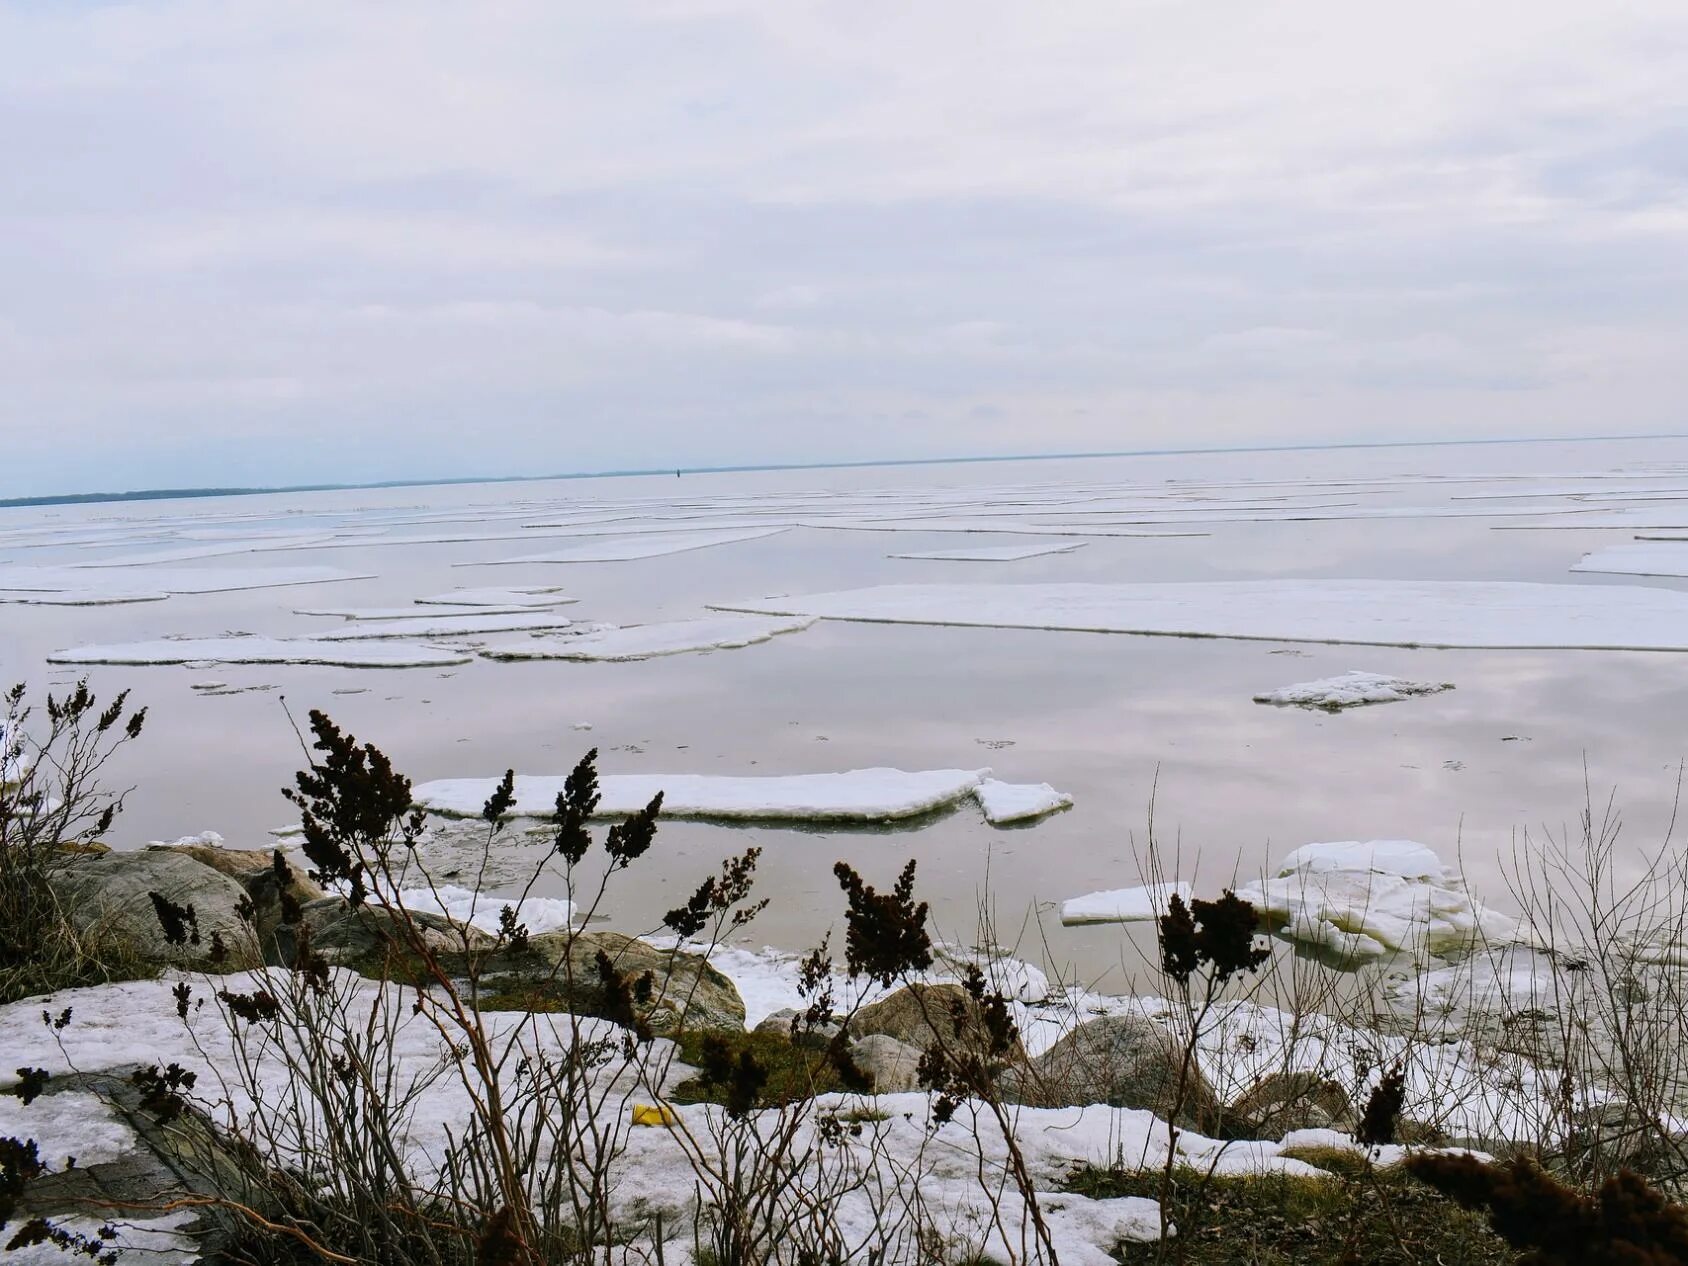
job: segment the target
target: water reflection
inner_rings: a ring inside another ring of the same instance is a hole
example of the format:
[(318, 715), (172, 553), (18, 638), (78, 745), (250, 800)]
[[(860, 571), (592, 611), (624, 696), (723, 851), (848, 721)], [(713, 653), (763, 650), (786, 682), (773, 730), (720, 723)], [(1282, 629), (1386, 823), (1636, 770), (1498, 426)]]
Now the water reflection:
[[(1023, 929), (1028, 912), (1046, 912), (1027, 940), (1089, 975), (1136, 960), (1141, 930), (1060, 928), (1047, 912), (1065, 896), (1137, 882), (1153, 796), (1159, 837), (1204, 888), (1254, 873), (1308, 840), (1415, 838), (1462, 865), (1480, 892), (1505, 905), (1503, 864), (1518, 826), (1575, 824), (1588, 783), (1598, 801), (1616, 786), (1633, 855), (1662, 838), (1673, 804), (1688, 701), (1688, 659), (1644, 653), (1439, 651), (822, 622), (809, 631), (743, 650), (622, 664), (476, 662), (448, 672), (315, 668), (91, 669), (97, 691), (130, 687), (152, 709), (148, 735), (118, 775), (136, 787), (113, 842), (123, 846), (215, 828), (235, 846), (257, 846), (288, 816), (279, 792), (302, 757), (282, 707), (322, 707), (417, 779), (565, 771), (588, 745), (600, 747), (604, 772), (803, 773), (871, 766), (991, 768), (1004, 780), (1053, 783), (1077, 804), (1030, 830), (993, 830), (971, 806), (895, 830), (665, 823), (656, 848), (662, 860), (619, 887), (611, 920), (628, 929), (651, 927), (724, 857), (761, 846), (763, 891), (775, 899), (751, 939), (797, 949), (812, 944), (842, 904), (830, 867), (841, 858), (883, 883), (912, 855), (940, 926), (967, 941), (987, 889), (1005, 929)], [(619, 623), (688, 616), (715, 599), (912, 580), (1202, 580), (1283, 576), (1632, 582), (1565, 572), (1583, 551), (1627, 537), (1611, 530), (1495, 531), (1489, 519), (1217, 524), (1198, 539), (1094, 539), (1075, 552), (1001, 564), (892, 560), (885, 554), (1002, 541), (956, 534), (807, 531), (640, 562), (562, 567), (456, 567), (513, 552), (507, 544), (459, 543), (266, 555), (378, 573), (372, 582), (184, 597), (142, 607), (0, 608), (0, 660), (6, 676), (42, 679), (44, 654), (63, 645), (242, 630), (297, 635), (322, 624), (291, 610), (318, 605), (388, 606), (459, 585), (561, 583), (582, 600), (570, 613)], [(687, 496), (806, 489), (1200, 476), (1297, 478), (1471, 467), (1469, 472), (1594, 470), (1627, 460), (1683, 460), (1688, 444), (1586, 446), (1263, 455), (1056, 464), (688, 477)], [(1254, 692), (1355, 669), (1456, 682), (1446, 695), (1335, 715), (1254, 705)], [(451, 508), (500, 497), (657, 495), (649, 481), (590, 481), (564, 488), (395, 490), (242, 501), (286, 527), (285, 509), (414, 504)], [(208, 677), (277, 691), (199, 698), (189, 686)], [(499, 874), (529, 864), (529, 848), (500, 843)], [(1381, 504), (1426, 504), (1421, 488), (1388, 492)], [(81, 507), (60, 520), (91, 522), (114, 509)], [(63, 549), (31, 551), (30, 563), (62, 561)]]

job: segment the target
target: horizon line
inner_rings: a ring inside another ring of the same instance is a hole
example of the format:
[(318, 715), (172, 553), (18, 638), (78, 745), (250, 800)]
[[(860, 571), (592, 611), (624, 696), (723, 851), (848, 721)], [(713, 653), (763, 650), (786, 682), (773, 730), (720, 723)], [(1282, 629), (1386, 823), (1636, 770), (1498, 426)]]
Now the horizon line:
[(141, 500), (185, 500), (314, 492), (541, 482), (583, 479), (656, 477), (674, 475), (788, 471), (1123, 458), (1202, 454), (1380, 449), (1546, 443), (1578, 443), (1688, 438), (1688, 432), (1619, 435), (1546, 436), (1214, 446), (1121, 450), (1072, 451), (1052, 453), (963, 455), (923, 458), (889, 458), (840, 461), (745, 463), (704, 466), (655, 467), (528, 475), (495, 475), (245, 487), (158, 488), (0, 498), (0, 509), (79, 504), (117, 503)]

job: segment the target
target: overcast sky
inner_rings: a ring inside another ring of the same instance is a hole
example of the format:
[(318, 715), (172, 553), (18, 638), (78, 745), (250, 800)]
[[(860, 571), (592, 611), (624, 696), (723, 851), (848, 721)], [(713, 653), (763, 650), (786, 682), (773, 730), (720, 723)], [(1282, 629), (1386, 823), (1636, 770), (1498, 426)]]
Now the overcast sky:
[(1688, 4), (1683, 1), (1100, 0), (1096, 3), (745, 0), (587, 3), (0, 3), (0, 496), (95, 488), (326, 481), (963, 454), (1688, 430)]

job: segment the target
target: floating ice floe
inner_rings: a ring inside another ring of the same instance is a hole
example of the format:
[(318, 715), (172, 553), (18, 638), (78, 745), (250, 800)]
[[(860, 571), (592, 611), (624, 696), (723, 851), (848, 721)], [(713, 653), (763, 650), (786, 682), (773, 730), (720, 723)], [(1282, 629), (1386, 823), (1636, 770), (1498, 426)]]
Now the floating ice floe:
[(1113, 538), (1169, 538), (1209, 536), (1207, 531), (1185, 531), (1113, 524), (1058, 524), (984, 518), (935, 518), (917, 518), (846, 520), (816, 519), (803, 521), (800, 526), (811, 528), (855, 531), (980, 533), (1039, 536)]
[(443, 605), (425, 606), (414, 604), (406, 607), (360, 608), (300, 608), (294, 610), (294, 615), (362, 621), (418, 620), (425, 617), (443, 621), (460, 617), (478, 617), (530, 615), (538, 608), (532, 605), (493, 606), (477, 605), (447, 606)]
[(1422, 682), (1361, 671), (1351, 671), (1335, 677), (1297, 684), (1253, 696), (1255, 703), (1314, 708), (1329, 711), (1338, 711), (1359, 706), (1400, 701), (1412, 697), (1434, 694), (1454, 688), (1453, 683)]
[[(663, 794), (663, 813), (668, 816), (731, 820), (849, 821), (875, 822), (909, 818), (946, 808), (973, 794), (990, 770), (936, 770), (912, 772), (889, 768), (870, 768), (837, 773), (761, 776), (674, 774), (601, 775), (599, 816), (623, 816), (643, 809), (659, 792)], [(415, 803), (441, 816), (477, 817), (500, 782), (495, 778), (441, 779), (414, 787)], [(513, 815), (532, 817), (551, 816), (564, 786), (564, 777), (516, 777)]]
[(674, 654), (736, 648), (768, 641), (778, 635), (802, 631), (814, 623), (814, 617), (774, 617), (723, 615), (697, 619), (623, 627), (608, 626), (565, 640), (539, 638), (487, 647), (480, 652), (487, 658), (502, 660), (559, 659), (585, 661), (633, 661)]
[(458, 566), (579, 563), (635, 560), (667, 555), (731, 543), (760, 539), (785, 532), (789, 529), (783, 526), (731, 531), (680, 531), (621, 539), (602, 539), (556, 551), (489, 561), (485, 563), (463, 563)]
[(434, 617), (427, 615), (413, 619), (352, 622), (311, 633), (313, 639), (327, 641), (346, 641), (400, 638), (450, 638), (504, 632), (560, 630), (571, 626), (573, 621), (560, 615), (527, 613), (512, 615), (485, 614), (481, 615)]
[(966, 548), (889, 554), (890, 558), (914, 560), (939, 560), (989, 562), (994, 561), (1016, 561), (1048, 555), (1069, 553), (1083, 547), (1084, 542), (1049, 544), (1024, 544), (992, 547)]
[(1267, 640), (1440, 647), (1688, 650), (1688, 593), (1658, 588), (1463, 581), (1279, 580), (1175, 583), (913, 584), (710, 604), (717, 609), (873, 622), (1025, 628)]
[(101, 583), (101, 572), (75, 568), (13, 566), (0, 568), (0, 591), (78, 595), (82, 602), (91, 604), (104, 595), (116, 595), (119, 601), (150, 600), (156, 594), (198, 594), (370, 579), (374, 577), (329, 567), (307, 566), (205, 568), (201, 569), (150, 567), (145, 570), (145, 588), (119, 582)]
[(565, 899), (528, 896), (524, 899), (518, 894), (506, 896), (484, 893), (454, 885), (442, 884), (431, 888), (406, 889), (399, 893), (399, 903), (406, 909), (419, 913), (443, 915), (489, 934), (497, 934), (500, 929), (501, 911), (507, 907), (513, 908), (518, 921), (532, 934), (566, 929), (573, 923), (575, 909), (573, 903)]
[(146, 590), (97, 589), (35, 593), (0, 593), (0, 603), (46, 606), (98, 606), (163, 601), (169, 598), (169, 593)]
[(168, 665), (196, 663), (247, 664), (283, 664), (386, 668), (450, 666), (470, 662), (474, 656), (467, 652), (405, 643), (379, 642), (371, 644), (302, 639), (289, 640), (258, 637), (226, 637), (202, 639), (162, 640), (125, 644), (95, 645), (56, 651), (47, 656), (47, 662), (63, 664)]
[(1034, 820), (1071, 806), (1074, 800), (1070, 795), (1057, 791), (1049, 783), (1029, 784), (1013, 784), (986, 778), (975, 788), (974, 793), (987, 821), (997, 826)]
[(1663, 539), (1636, 541), (1608, 547), (1586, 555), (1569, 570), (1576, 572), (1671, 577), (1688, 577), (1688, 540)]
[(508, 608), (541, 608), (572, 603), (579, 600), (564, 596), (562, 590), (556, 587), (537, 586), (510, 588), (463, 588), (416, 599), (417, 604), (428, 606), (487, 607)]
[(1159, 883), (1098, 892), (1065, 901), (1062, 907), (1061, 921), (1064, 925), (1075, 926), (1099, 923), (1124, 923), (1153, 921), (1165, 913), (1173, 895), (1188, 903), (1193, 897), (1191, 884), (1183, 881), (1169, 881)]

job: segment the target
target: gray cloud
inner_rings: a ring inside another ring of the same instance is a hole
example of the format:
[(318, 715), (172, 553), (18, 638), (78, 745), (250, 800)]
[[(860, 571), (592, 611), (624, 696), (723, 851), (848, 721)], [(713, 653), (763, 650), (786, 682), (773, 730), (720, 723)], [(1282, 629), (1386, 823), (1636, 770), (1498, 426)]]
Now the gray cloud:
[(1518, 5), (1166, 4), (818, 6), (727, 0), (596, 6), (241, 6), (165, 0), (147, 5), (0, 3), (0, 377), (6, 382), (0, 496), (95, 486), (344, 479), (1097, 448), (1679, 430), (1688, 372), (1679, 348), (1688, 295), (1688, 13), (1670, 0), (1592, 7), (1575, 0)]

